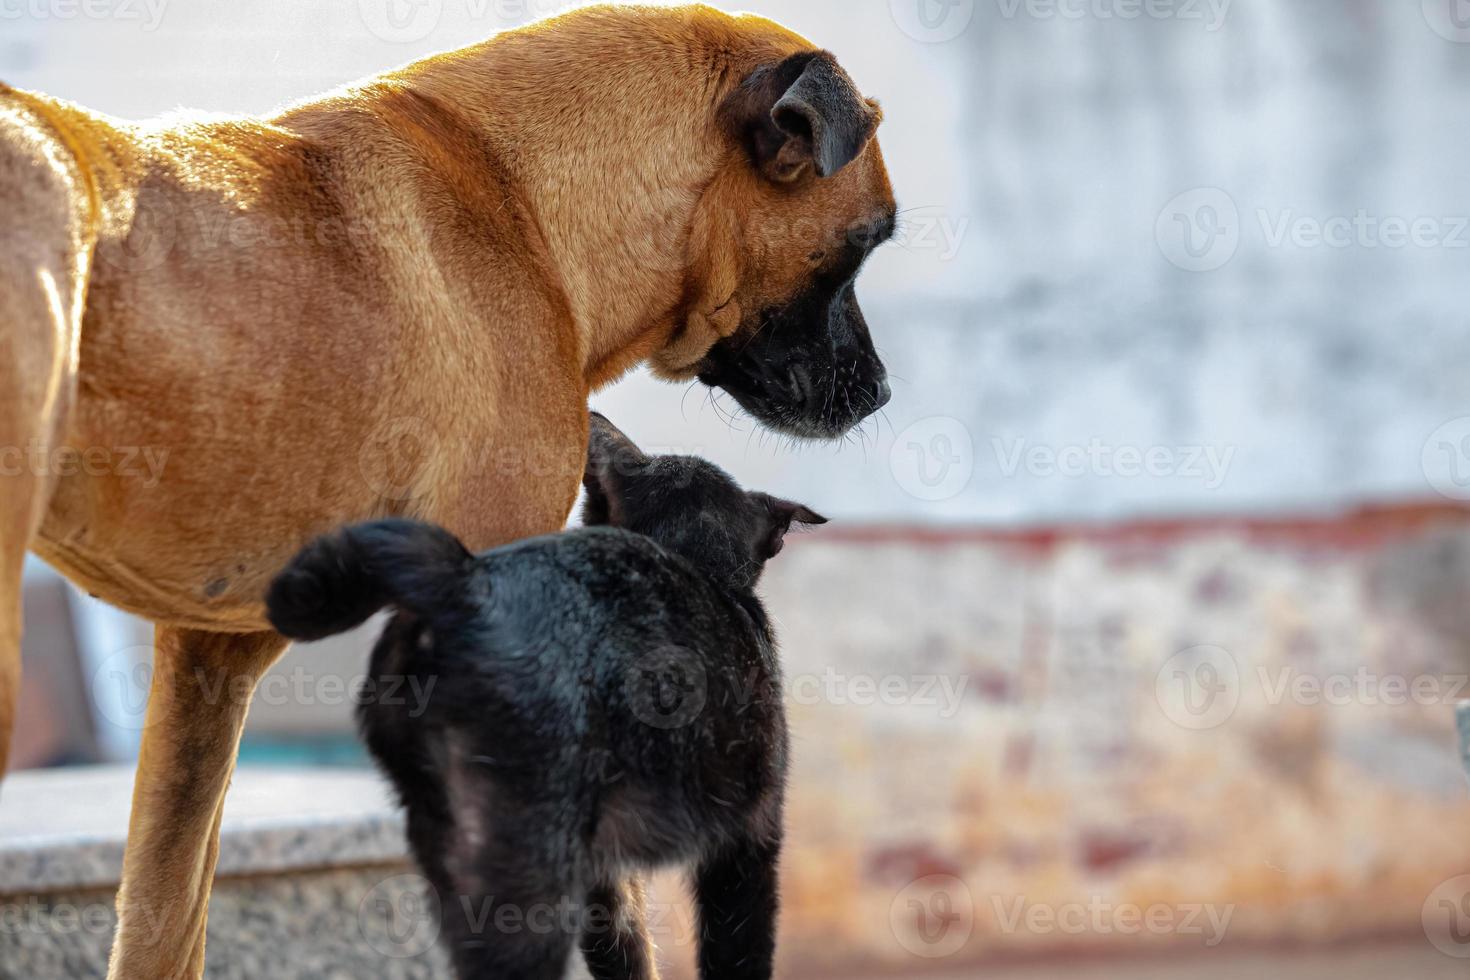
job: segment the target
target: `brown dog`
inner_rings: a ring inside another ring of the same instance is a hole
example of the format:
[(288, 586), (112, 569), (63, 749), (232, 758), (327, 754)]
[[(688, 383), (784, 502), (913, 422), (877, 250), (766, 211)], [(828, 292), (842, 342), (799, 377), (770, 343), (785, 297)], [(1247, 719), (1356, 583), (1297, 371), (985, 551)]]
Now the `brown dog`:
[[(0, 92), (0, 374), (0, 764), (9, 739), (18, 677), (20, 568), (29, 546), (90, 592), (158, 623), (154, 673), (138, 774), (110, 976), (147, 980), (200, 975), (220, 813), (253, 683), (286, 648), (262, 618), (264, 587), (303, 542), (341, 523), (400, 513), (447, 525), (475, 550), (562, 527), (576, 495), (588, 431), (587, 396), (645, 360), (666, 377), (725, 387), (761, 422), (796, 436), (840, 436), (883, 404), (889, 391), (851, 287), (865, 255), (893, 232), (894, 200), (874, 133), (880, 116), (830, 56), (769, 21), (695, 8), (588, 8), (381, 76), (267, 118), (137, 128), (3, 85)], [(163, 470), (124, 465), (143, 453)]]

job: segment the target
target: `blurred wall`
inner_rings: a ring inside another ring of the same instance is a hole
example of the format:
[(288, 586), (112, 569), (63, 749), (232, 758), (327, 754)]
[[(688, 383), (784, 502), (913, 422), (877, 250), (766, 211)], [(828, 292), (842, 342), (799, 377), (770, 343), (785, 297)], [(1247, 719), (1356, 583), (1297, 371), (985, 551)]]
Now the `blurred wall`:
[[(841, 517), (902, 521), (1037, 522), (1178, 512), (1273, 511), (1432, 495), (1454, 464), (1470, 467), (1459, 426), (1431, 441), (1431, 433), (1466, 414), (1456, 369), (1470, 354), (1470, 336), (1457, 294), (1470, 261), (1470, 101), (1470, 31), (1457, 26), (1455, 0), (751, 0), (743, 5), (786, 22), (839, 53), (862, 85), (888, 106), (882, 139), (906, 215), (906, 234), (873, 261), (860, 290), (898, 382), (887, 420), (843, 448), (788, 446), (745, 425), (731, 432), (704, 396), (637, 377), (597, 399), (646, 443), (706, 452), (748, 479), (811, 500)], [(135, 119), (181, 107), (252, 113), (563, 8), (556, 0), (330, 0), (320, 3), (93, 0), (107, 17), (14, 17), (21, 0), (9, 0), (0, 19), (0, 76)]]

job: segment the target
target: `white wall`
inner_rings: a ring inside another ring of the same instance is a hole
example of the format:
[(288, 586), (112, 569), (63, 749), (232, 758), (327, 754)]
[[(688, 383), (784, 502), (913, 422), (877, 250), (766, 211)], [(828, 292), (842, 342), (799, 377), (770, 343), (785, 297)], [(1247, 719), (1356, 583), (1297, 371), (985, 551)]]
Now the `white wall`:
[[(899, 382), (883, 427), (841, 450), (810, 446), (796, 454), (762, 434), (727, 429), (697, 391), (689, 393), (634, 377), (596, 402), (647, 443), (702, 450), (750, 482), (802, 497), (844, 519), (1027, 522), (1167, 513), (1318, 508), (1360, 500), (1432, 497), (1424, 456), (1431, 432), (1470, 411), (1463, 378), (1470, 342), (1462, 298), (1470, 266), (1470, 234), (1456, 218), (1470, 214), (1470, 46), (1447, 18), (1450, 0), (839, 0), (753, 0), (745, 5), (783, 20), (834, 50), (889, 111), (882, 138), (910, 226), (905, 241), (876, 257), (860, 291)], [(0, 0), (0, 77), (131, 118), (183, 107), (253, 112), (436, 50), (470, 42), (555, 7), (544, 0), (392, 0), (411, 40), (394, 44), (384, 1), (87, 0), (13, 0)], [(1378, 232), (1347, 248), (1270, 241), (1282, 218), (1321, 224), (1362, 211), (1370, 218), (1426, 219), (1421, 246), (1385, 247)], [(1227, 232), (1202, 259), (1210, 271), (1186, 271), (1181, 227), (1165, 207), (1181, 191), (1223, 189), (1182, 200), (1182, 218), (1202, 220), (1213, 204)], [(1428, 444), (1429, 475), (1443, 482), (1470, 424)], [(1113, 451), (1151, 449), (1154, 475), (1119, 475)], [(1051, 472), (1045, 454), (1059, 452), (1082, 467), (1079, 476)]]

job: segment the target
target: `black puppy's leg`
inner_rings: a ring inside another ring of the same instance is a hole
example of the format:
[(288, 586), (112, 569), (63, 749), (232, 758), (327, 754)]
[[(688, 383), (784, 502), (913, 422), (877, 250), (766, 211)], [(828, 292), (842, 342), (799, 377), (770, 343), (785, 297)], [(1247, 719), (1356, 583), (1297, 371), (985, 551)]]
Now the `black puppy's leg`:
[(447, 876), (460, 883), (440, 888), (442, 940), (450, 953), (458, 980), (563, 980), (577, 938), (573, 912), (575, 899), (570, 891), (544, 879), (539, 870), (522, 861), (477, 864), (477, 885), (466, 889), (461, 875)]
[(630, 876), (619, 884), (594, 888), (589, 892), (587, 916), (581, 938), (581, 948), (592, 980), (658, 980), (655, 950), (647, 925), (646, 895), (642, 881)]
[[(532, 808), (495, 811), (490, 785), (452, 764), (444, 768), (446, 792), (447, 809), (409, 800), (409, 837), (417, 860), (438, 895), (442, 943), (449, 953), (458, 980), (562, 980), (577, 938), (574, 904), (581, 899), (563, 844), (570, 832), (559, 822), (557, 813)], [(463, 792), (470, 787), (476, 791), (472, 797)]]
[(776, 838), (739, 840), (707, 859), (697, 871), (696, 893), (699, 909), (699, 973), (704, 980), (768, 980), (772, 976), (779, 906), (778, 865), (781, 840)]

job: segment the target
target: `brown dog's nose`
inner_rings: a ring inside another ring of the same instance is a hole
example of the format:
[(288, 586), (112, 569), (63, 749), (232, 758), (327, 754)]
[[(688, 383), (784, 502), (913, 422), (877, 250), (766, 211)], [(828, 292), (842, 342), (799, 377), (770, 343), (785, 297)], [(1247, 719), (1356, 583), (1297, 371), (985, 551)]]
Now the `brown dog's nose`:
[(874, 393), (875, 398), (873, 411), (875, 412), (883, 408), (891, 401), (892, 395), (892, 390), (889, 381), (885, 378), (878, 380)]

